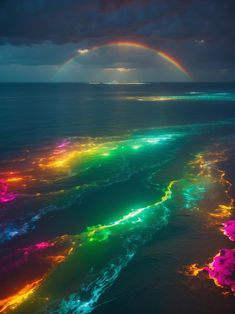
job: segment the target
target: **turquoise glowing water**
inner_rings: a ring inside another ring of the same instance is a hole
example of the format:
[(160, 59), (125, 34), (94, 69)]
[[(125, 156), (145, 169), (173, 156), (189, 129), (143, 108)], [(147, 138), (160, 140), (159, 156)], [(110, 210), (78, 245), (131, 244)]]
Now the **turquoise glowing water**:
[[(19, 313), (57, 313), (175, 313), (175, 308), (180, 308), (180, 313), (211, 313), (219, 313), (234, 309), (233, 297), (224, 297), (219, 289), (206, 280), (201, 282), (199, 287), (183, 274), (186, 265), (196, 262), (205, 262), (214, 255), (221, 246), (231, 246), (218, 231), (220, 221), (211, 221), (209, 214), (221, 204), (229, 206), (231, 196), (227, 192), (227, 184), (221, 178), (220, 168), (225, 170), (232, 183), (234, 175), (232, 169), (235, 129), (235, 85), (191, 84), (172, 84), (125, 86), (62, 84), (15, 84), (9, 85), (0, 85), (1, 129), (4, 134), (0, 141), (2, 155), (0, 160), (1, 180), (1, 236), (0, 274), (5, 287), (0, 293), (0, 304), (8, 312), (12, 309)], [(26, 299), (18, 301), (23, 288), (37, 280), (41, 281)]]

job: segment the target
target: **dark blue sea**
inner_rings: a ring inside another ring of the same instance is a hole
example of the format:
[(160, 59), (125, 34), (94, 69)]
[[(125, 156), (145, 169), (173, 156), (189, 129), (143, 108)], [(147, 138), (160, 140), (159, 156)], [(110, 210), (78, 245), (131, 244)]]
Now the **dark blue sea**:
[(208, 314), (233, 313), (235, 309), (235, 251), (234, 242), (223, 227), (225, 223), (234, 221), (235, 147), (235, 83), (205, 83), (101, 84), (50, 83), (29, 84), (0, 84), (0, 282), (0, 313), (31, 313), (120, 314), (157, 314)]

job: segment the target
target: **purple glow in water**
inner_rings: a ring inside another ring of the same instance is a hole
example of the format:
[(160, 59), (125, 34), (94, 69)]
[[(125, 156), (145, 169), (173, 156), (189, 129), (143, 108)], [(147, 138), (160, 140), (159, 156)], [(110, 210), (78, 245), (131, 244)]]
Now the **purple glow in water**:
[(222, 229), (224, 234), (232, 241), (235, 241), (235, 220), (231, 220), (224, 223), (223, 224), (223, 229)]
[(16, 195), (14, 193), (10, 192), (9, 191), (8, 185), (4, 179), (0, 179), (0, 203), (4, 203), (9, 202), (15, 199), (16, 197)]
[(234, 277), (235, 271), (235, 249), (223, 249), (213, 258), (213, 262), (207, 267), (204, 268), (208, 273), (211, 279), (213, 279), (216, 285), (226, 287), (230, 287), (230, 288), (234, 294), (235, 292), (235, 275)]
[(71, 142), (68, 140), (66, 139), (64, 140), (56, 146), (58, 147), (56, 148), (64, 148), (68, 146)]
[(45, 242), (42, 242), (38, 243), (34, 245), (27, 247), (21, 250), (23, 251), (25, 255), (29, 255), (27, 254), (35, 252), (51, 247), (54, 246), (54, 243)]

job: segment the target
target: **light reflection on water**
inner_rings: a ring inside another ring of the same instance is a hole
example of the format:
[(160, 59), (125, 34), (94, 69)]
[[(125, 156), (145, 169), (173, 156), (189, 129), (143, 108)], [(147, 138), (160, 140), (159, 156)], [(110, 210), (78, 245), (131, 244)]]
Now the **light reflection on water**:
[[(157, 252), (163, 236), (167, 234), (162, 250), (169, 248), (175, 241), (172, 229), (181, 227), (180, 213), (186, 213), (183, 229), (193, 224), (189, 219), (198, 219), (200, 234), (196, 234), (196, 240), (190, 238), (196, 231), (187, 229), (184, 234), (176, 233), (181, 240), (178, 244), (178, 249), (185, 258), (193, 243), (201, 248), (206, 259), (214, 255), (205, 252), (200, 243), (206, 232), (214, 247), (219, 240), (213, 241), (213, 228), (206, 230), (202, 227), (205, 223), (210, 225), (208, 216), (201, 213), (209, 213), (219, 216), (219, 208), (231, 215), (232, 208), (219, 166), (233, 155), (223, 149), (232, 147), (234, 131), (234, 92), (229, 85), (226, 91), (198, 91), (198, 86), (181, 85), (171, 86), (113, 86), (43, 85), (17, 85), (0, 87), (0, 96), (3, 113), (0, 119), (3, 131), (8, 135), (0, 140), (4, 153), (1, 157), (1, 239), (3, 256), (0, 264), (9, 263), (9, 270), (5, 267), (2, 275), (7, 288), (1, 294), (0, 306), (6, 309), (15, 308), (18, 313), (32, 312), (36, 308), (40, 311), (47, 310), (62, 313), (87, 313), (113, 297), (112, 293), (122, 291), (126, 283), (125, 274), (130, 274), (141, 251), (148, 250), (148, 244), (156, 247), (154, 253), (167, 264), (161, 266), (167, 276), (173, 264)], [(134, 292), (160, 273), (152, 269), (150, 278), (141, 278), (141, 273), (145, 267), (144, 261)], [(109, 313), (113, 303), (96, 308), (97, 312)], [(185, 279), (175, 274), (168, 283), (173, 285)], [(185, 306), (185, 311), (193, 306), (194, 301), (189, 298)], [(167, 309), (167, 305), (159, 298), (156, 306)], [(190, 263), (185, 261), (176, 265), (175, 273), (182, 267)], [(164, 106), (156, 106), (155, 102), (164, 100)], [(16, 274), (10, 283), (8, 276), (12, 273)], [(139, 99), (150, 103), (147, 108)], [(217, 292), (212, 291), (207, 301)], [(181, 286), (180, 291), (188, 296)], [(156, 297), (147, 296), (156, 302)], [(224, 304), (222, 300), (220, 310)]]

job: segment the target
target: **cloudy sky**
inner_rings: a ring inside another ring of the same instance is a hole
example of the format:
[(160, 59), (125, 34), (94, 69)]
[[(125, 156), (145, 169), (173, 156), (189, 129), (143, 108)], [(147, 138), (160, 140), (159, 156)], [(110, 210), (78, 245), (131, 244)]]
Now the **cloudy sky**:
[[(235, 0), (102, 0), (0, 0), (0, 81), (31, 81), (83, 81), (120, 81), (124, 82), (143, 81), (186, 81), (190, 79), (186, 76), (173, 65), (149, 50), (131, 47), (101, 46), (108, 43), (121, 41), (137, 42), (169, 54), (190, 72), (194, 81), (235, 81)], [(79, 50), (87, 49), (90, 53), (80, 54)], [(93, 50), (88, 49), (98, 46), (102, 48)]]

